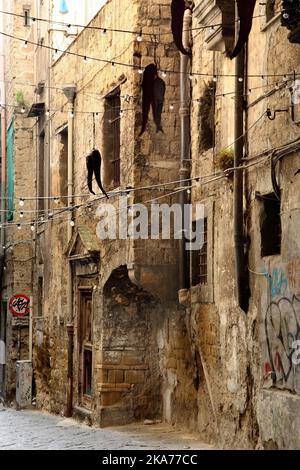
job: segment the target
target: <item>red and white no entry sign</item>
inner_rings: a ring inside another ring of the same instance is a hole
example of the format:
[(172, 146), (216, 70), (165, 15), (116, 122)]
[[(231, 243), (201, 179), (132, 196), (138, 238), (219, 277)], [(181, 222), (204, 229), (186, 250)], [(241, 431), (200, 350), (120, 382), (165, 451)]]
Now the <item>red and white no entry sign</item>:
[(18, 317), (24, 317), (28, 315), (29, 311), (30, 298), (24, 294), (17, 294), (13, 296), (12, 296), (9, 301), (9, 310), (13, 316)]

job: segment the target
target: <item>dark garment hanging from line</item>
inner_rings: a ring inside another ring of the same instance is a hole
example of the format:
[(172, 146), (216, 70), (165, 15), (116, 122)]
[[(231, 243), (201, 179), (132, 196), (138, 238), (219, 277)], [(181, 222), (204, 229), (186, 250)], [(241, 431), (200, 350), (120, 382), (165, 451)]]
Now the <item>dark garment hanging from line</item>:
[(161, 124), (161, 119), (164, 102), (165, 93), (166, 87), (165, 83), (161, 78), (157, 77), (154, 81), (154, 94), (153, 109), (153, 113), (154, 121), (156, 125), (156, 131), (159, 132), (159, 131), (163, 132), (163, 130)]
[(185, 55), (190, 55), (190, 53), (184, 48), (182, 40), (183, 31), (184, 15), (186, 8), (185, 0), (172, 0), (171, 7), (171, 28), (175, 44), (180, 52)]
[(153, 116), (156, 126), (157, 132), (163, 131), (161, 124), (161, 117), (163, 108), (165, 92), (165, 83), (162, 79), (157, 76), (157, 66), (154, 64), (149, 64), (145, 69), (143, 77), (142, 88), (143, 92), (142, 115), (142, 127), (141, 131), (139, 135), (140, 136), (145, 132), (148, 119), (149, 115), (150, 107), (152, 107)]
[(110, 198), (109, 197), (102, 185), (101, 178), (101, 156), (99, 151), (97, 150), (93, 150), (87, 157), (87, 169), (88, 173), (87, 178), (89, 191), (93, 194), (95, 195), (92, 185), (93, 179), (93, 175), (95, 175), (95, 178), (98, 185), (103, 194), (105, 195), (108, 200)]
[(153, 101), (153, 87), (155, 78), (157, 75), (157, 68), (155, 64), (149, 64), (145, 69), (143, 76), (142, 88), (143, 92), (142, 105), (142, 128), (139, 135), (141, 136), (145, 132), (149, 113), (151, 104)]
[(256, 3), (256, 0), (237, 0), (238, 14), (240, 21), (240, 26), (238, 39), (234, 49), (230, 56), (231, 59), (235, 58), (239, 54), (243, 47), (247, 42), (252, 28), (253, 16)]

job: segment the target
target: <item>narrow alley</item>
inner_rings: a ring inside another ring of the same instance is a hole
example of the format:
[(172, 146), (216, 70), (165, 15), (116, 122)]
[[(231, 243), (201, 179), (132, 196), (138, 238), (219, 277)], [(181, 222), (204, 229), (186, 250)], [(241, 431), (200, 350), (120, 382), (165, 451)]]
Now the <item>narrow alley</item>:
[(119, 427), (100, 429), (81, 424), (74, 420), (51, 415), (47, 413), (32, 410), (18, 411), (12, 409), (0, 408), (0, 450), (148, 450), (156, 450), (160, 449), (169, 450), (211, 450), (211, 446), (199, 442), (196, 436), (178, 431), (168, 425), (160, 423), (148, 425), (142, 423)]
[[(231, 450), (300, 450), (300, 0), (0, 0), (0, 449), (89, 449), (126, 454), (126, 450), (198, 450), (212, 448)], [(207, 468), (201, 453), (200, 467)]]

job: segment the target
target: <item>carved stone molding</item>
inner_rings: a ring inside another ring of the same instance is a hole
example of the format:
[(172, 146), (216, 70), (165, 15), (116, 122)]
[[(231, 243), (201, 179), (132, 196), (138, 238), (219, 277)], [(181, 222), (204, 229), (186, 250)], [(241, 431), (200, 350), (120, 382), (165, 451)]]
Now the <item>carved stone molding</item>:
[(206, 36), (205, 40), (207, 44), (207, 49), (213, 51), (218, 51), (230, 53), (233, 50), (235, 37), (235, 2), (231, 0), (195, 0), (194, 16), (199, 21), (199, 26), (221, 25), (206, 29)]

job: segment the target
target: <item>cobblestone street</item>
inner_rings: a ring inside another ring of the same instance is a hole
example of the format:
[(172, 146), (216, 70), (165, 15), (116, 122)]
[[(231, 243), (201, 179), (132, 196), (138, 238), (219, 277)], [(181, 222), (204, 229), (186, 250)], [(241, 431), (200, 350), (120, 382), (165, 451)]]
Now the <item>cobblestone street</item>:
[(10, 409), (0, 408), (0, 450), (102, 450), (151, 450), (164, 449), (168, 450), (203, 449), (212, 449), (208, 445), (200, 443), (195, 436), (178, 431), (167, 425), (163, 424), (148, 425), (138, 424), (121, 427), (98, 429), (81, 424), (73, 420), (36, 411), (17, 411)]

